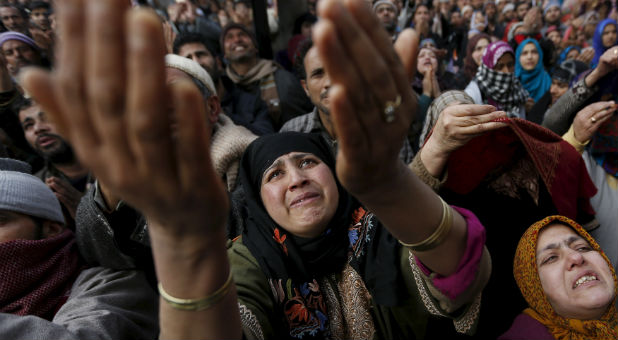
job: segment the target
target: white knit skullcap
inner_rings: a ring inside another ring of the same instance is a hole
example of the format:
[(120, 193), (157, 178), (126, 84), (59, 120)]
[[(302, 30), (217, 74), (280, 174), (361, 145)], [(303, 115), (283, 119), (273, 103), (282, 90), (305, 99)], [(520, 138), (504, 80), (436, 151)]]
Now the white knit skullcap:
[(165, 57), (165, 65), (168, 67), (174, 68), (182, 71), (201, 82), (211, 93), (215, 95), (217, 94), (214, 83), (211, 77), (205, 69), (200, 65), (196, 62), (188, 58), (173, 54), (167, 54)]
[(396, 12), (398, 12), (398, 8), (397, 7), (392, 1), (388, 0), (379, 0), (374, 3), (373, 8), (374, 12), (377, 8), (377, 7), (383, 4), (386, 4), (391, 6), (395, 11)]
[(4, 158), (0, 158), (0, 210), (15, 212), (48, 220), (65, 224), (65, 221), (59, 201), (49, 187), (42, 181), (29, 173), (29, 165), (20, 161)]

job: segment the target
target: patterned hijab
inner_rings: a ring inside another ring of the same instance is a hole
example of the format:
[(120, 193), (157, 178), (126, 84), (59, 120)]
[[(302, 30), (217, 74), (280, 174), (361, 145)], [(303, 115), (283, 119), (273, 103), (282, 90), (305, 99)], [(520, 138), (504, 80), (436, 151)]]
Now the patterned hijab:
[[(543, 52), (538, 42), (534, 39), (528, 38), (518, 45), (515, 57), (515, 74), (520, 80), (523, 86), (534, 100), (536, 103), (550, 89), (552, 81), (550, 76), (543, 66)], [(534, 69), (528, 71), (523, 68), (520, 61), (521, 54), (525, 46), (530, 43), (534, 44), (539, 56), (537, 63)]]
[[(614, 20), (609, 18), (602, 21), (597, 25), (593, 38), (593, 47), (595, 51), (595, 54), (592, 61), (592, 67), (594, 68), (598, 63), (601, 56), (609, 47), (603, 46), (602, 39), (602, 35), (603, 31), (607, 25), (613, 25), (618, 31), (618, 23)], [(611, 46), (615, 46), (618, 42), (618, 36), (617, 39)]]
[(457, 90), (452, 90), (443, 93), (432, 102), (429, 108), (426, 116), (421, 134), (419, 138), (419, 142), (422, 146), (428, 137), (431, 130), (432, 131), (438, 119), (441, 112), (447, 107), (454, 103), (458, 102), (461, 104), (474, 104), (474, 100), (469, 95), (463, 91)]
[(481, 65), (476, 75), (475, 79), (487, 103), (496, 106), (498, 109), (506, 111), (509, 117), (520, 117), (520, 106), (524, 104), (527, 99), (528, 94), (517, 78), (514, 73), (506, 73), (493, 70), (498, 60), (506, 53), (514, 54), (512, 48), (506, 43), (502, 41), (497, 41), (488, 46), (483, 56)]
[(265, 170), (279, 157), (291, 152), (304, 152), (313, 154), (324, 162), (335, 175), (335, 160), (326, 141), (318, 134), (308, 134), (293, 132), (284, 132), (260, 137), (247, 148), (241, 161), (240, 178), (245, 193), (248, 217), (242, 235), (242, 240), (256, 259), (269, 282), (279, 311), (277, 317), (285, 328), (278, 333), (278, 338), (299, 339), (322, 339), (330, 336), (329, 314), (324, 296), (317, 279), (340, 272), (347, 263), (359, 274), (376, 304), (395, 306), (402, 300), (401, 292), (405, 290), (399, 270), (399, 245), (395, 238), (377, 223), (370, 232), (359, 232), (358, 223), (365, 215), (357, 200), (347, 193), (335, 177), (339, 194), (338, 206), (334, 216), (323, 234), (314, 238), (299, 237), (288, 232), (268, 215), (260, 196), (262, 177)]
[[(524, 234), (520, 240), (515, 256), (514, 267), (514, 274), (517, 284), (530, 307), (524, 310), (524, 313), (541, 322), (557, 340), (568, 339), (573, 340), (596, 339), (616, 339), (618, 335), (618, 321), (615, 304), (618, 287), (618, 282), (612, 265), (595, 240), (576, 222), (566, 217), (557, 215), (548, 217), (532, 225)], [(543, 290), (539, 277), (536, 260), (536, 252), (538, 236), (541, 229), (553, 223), (558, 223), (568, 225), (578, 234), (588, 241), (593, 249), (601, 253), (612, 273), (614, 281), (614, 299), (609, 305), (607, 310), (599, 320), (586, 320), (570, 319), (560, 316), (554, 311)]]

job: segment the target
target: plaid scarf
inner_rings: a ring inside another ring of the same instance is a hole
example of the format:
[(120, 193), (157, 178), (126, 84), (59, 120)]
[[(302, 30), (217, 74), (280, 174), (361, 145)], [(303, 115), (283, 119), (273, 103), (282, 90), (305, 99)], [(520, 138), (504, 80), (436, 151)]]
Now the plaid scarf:
[(496, 71), (488, 67), (482, 62), (476, 75), (476, 81), (481, 91), (487, 99), (488, 103), (495, 106), (499, 109), (505, 111), (509, 117), (516, 118), (522, 118), (520, 112), (520, 106), (524, 104), (528, 97), (528, 92), (524, 89), (514, 73), (505, 73)]
[[(595, 240), (576, 222), (566, 217), (557, 215), (548, 217), (532, 225), (521, 238), (516, 251), (513, 270), (516, 282), (522, 294), (530, 306), (523, 312), (542, 323), (555, 338), (560, 340), (567, 339), (573, 340), (596, 339), (616, 339), (618, 332), (618, 321), (615, 304), (616, 295), (601, 318), (597, 320), (582, 320), (565, 318), (557, 314), (549, 302), (540, 282), (536, 260), (536, 252), (538, 236), (542, 228), (554, 223), (559, 223), (568, 225), (591, 245), (592, 249), (601, 253), (613, 275), (614, 285), (618, 284), (614, 270), (612, 265)], [(614, 286), (615, 293), (617, 288)]]

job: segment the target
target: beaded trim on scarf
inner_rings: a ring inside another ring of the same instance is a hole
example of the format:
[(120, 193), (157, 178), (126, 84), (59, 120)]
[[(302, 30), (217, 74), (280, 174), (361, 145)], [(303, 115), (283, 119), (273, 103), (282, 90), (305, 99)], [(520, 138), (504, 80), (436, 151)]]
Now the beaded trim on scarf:
[(477, 323), (480, 311), (481, 294), (478, 294), (474, 301), (461, 316), (456, 319), (441, 311), (432, 298), (426, 285), (427, 284), (419, 267), (417, 266), (415, 258), (411, 252), (409, 252), (409, 261), (417, 287), (423, 303), (427, 309), (432, 315), (450, 318), (453, 319), (453, 323), (457, 332), (463, 334), (471, 335), (475, 329), (474, 326)]

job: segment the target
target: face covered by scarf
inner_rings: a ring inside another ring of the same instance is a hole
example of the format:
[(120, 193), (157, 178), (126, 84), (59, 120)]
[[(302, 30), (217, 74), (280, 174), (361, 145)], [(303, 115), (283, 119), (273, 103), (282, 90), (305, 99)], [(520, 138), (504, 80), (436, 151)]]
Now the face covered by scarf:
[[(550, 76), (543, 66), (543, 52), (538, 42), (534, 39), (529, 38), (523, 41), (518, 47), (516, 51), (515, 61), (516, 63), (515, 70), (515, 74), (520, 80), (523, 86), (528, 92), (533, 99), (537, 102), (550, 89), (552, 81)], [(531, 70), (525, 70), (520, 62), (520, 58), (525, 46), (533, 43), (538, 54), (538, 60), (536, 66)]]
[[(613, 267), (594, 239), (576, 222), (563, 216), (550, 216), (532, 225), (524, 234), (520, 240), (515, 256), (514, 267), (514, 274), (516, 282), (529, 306), (524, 312), (546, 326), (549, 332), (558, 340), (565, 339), (579, 340), (588, 339), (615, 339), (618, 335), (618, 322), (615, 303), (618, 282)], [(593, 251), (599, 252), (607, 265), (614, 282), (614, 295), (605, 312), (599, 320), (587, 320), (571, 319), (558, 315), (550, 303), (542, 285), (539, 275), (536, 253), (539, 234), (543, 228), (556, 223), (568, 226), (577, 234), (587, 241)]]
[(335, 161), (328, 144), (320, 135), (288, 132), (263, 136), (254, 141), (246, 150), (241, 161), (240, 176), (246, 199), (247, 218), (242, 240), (259, 264), (271, 286), (278, 309), (278, 317), (282, 325), (277, 333), (279, 337), (298, 339), (321, 339), (330, 335), (329, 315), (324, 296), (317, 279), (340, 272), (347, 263), (359, 274), (375, 302), (384, 305), (396, 305), (400, 300), (399, 292), (404, 290), (398, 270), (398, 242), (378, 224), (369, 229), (358, 229), (358, 220), (364, 219), (360, 205), (336, 180), (339, 199), (335, 214), (322, 234), (313, 238), (295, 236), (273, 220), (266, 210), (260, 194), (264, 172), (277, 158), (292, 152), (310, 153), (317, 157), (329, 167), (334, 177), (335, 171)]
[(483, 56), (481, 65), (475, 77), (476, 81), (488, 104), (494, 105), (499, 109), (505, 111), (509, 117), (520, 118), (520, 106), (526, 102), (528, 94), (519, 81), (515, 74), (496, 71), (493, 69), (501, 57), (506, 53), (510, 53), (514, 55), (513, 49), (506, 43), (501, 41), (497, 41), (488, 46)]

